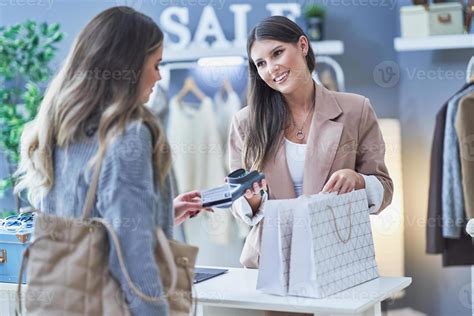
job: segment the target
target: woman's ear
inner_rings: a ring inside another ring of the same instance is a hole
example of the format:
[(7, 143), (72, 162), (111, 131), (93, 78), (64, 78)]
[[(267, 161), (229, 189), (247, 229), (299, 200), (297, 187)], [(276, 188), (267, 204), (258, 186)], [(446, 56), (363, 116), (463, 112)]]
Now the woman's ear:
[(298, 41), (298, 45), (299, 49), (301, 49), (304, 56), (306, 56), (308, 52), (308, 48), (310, 44), (306, 36), (302, 35), (301, 35)]

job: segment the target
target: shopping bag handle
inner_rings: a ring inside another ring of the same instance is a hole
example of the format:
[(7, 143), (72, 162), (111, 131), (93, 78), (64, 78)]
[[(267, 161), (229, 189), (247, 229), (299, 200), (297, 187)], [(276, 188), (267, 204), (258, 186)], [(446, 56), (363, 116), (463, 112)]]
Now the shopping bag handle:
[(338, 227), (335, 213), (332, 207), (329, 205), (326, 206), (330, 211), (332, 215), (336, 233), (339, 240), (344, 244), (345, 244), (351, 239), (352, 229), (352, 225), (351, 210), (352, 204), (349, 204), (349, 232), (347, 238), (345, 239), (342, 238)]

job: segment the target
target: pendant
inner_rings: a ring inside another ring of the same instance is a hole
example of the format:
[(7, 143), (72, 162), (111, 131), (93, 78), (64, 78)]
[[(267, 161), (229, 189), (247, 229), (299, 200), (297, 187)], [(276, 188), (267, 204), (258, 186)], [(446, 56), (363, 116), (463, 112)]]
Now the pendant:
[(305, 135), (303, 131), (302, 130), (298, 130), (296, 134), (296, 138), (299, 140), (303, 140), (305, 137)]

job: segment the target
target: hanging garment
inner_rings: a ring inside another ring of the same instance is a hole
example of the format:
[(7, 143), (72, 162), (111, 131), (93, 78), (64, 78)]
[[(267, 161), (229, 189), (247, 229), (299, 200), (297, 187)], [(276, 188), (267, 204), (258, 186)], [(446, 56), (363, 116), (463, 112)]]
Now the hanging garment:
[[(242, 105), (242, 103), (239, 97), (236, 92), (232, 90), (228, 92), (226, 101), (224, 98), (223, 93), (220, 91), (215, 94), (214, 99), (214, 110), (216, 114), (217, 122), (221, 143), (222, 148), (224, 149), (224, 157), (228, 157), (228, 138), (230, 126), (233, 115), (239, 111)], [(249, 228), (246, 224), (241, 221), (237, 220), (236, 223), (237, 226), (238, 236), (243, 239), (247, 236), (249, 232)], [(224, 170), (227, 173), (234, 171), (229, 169), (229, 168), (225, 158), (223, 161)]]
[(151, 95), (149, 100), (146, 105), (155, 115), (165, 129), (167, 128), (169, 116), (168, 96), (165, 90), (157, 83), (153, 89), (153, 93)]
[(442, 155), (444, 144), (444, 133), (447, 107), (447, 103), (441, 107), (436, 116), (434, 132), (431, 150), (430, 171), (430, 181), (428, 197), (428, 212), (426, 230), (426, 237), (427, 245), (426, 252), (429, 254), (438, 254), (443, 253), (445, 244), (442, 232), (442, 169), (442, 162), (443, 164)]
[[(169, 102), (167, 92), (157, 83), (156, 83), (152, 93), (149, 100), (145, 105), (151, 110), (161, 125), (166, 130), (168, 126), (169, 114)], [(178, 193), (177, 183), (175, 174), (173, 166), (170, 171), (170, 175), (172, 192), (172, 198), (176, 197)], [(179, 225), (174, 227), (174, 235), (177, 240), (184, 241), (184, 233), (183, 226)]]
[[(445, 239), (442, 235), (442, 203), (441, 199), (442, 185), (442, 160), (444, 141), (444, 134), (447, 106), (447, 101), (437, 113), (431, 152), (430, 177), (427, 226), (426, 234), (427, 245), (426, 252), (430, 254), (442, 254), (443, 266), (474, 265), (474, 248), (471, 237), (465, 233), (461, 233), (460, 239)], [(465, 84), (456, 94), (473, 85), (471, 84)]]
[(170, 107), (171, 115), (170, 119), (169, 138), (172, 149), (176, 175), (179, 193), (195, 190), (201, 190), (222, 184), (226, 174), (220, 166), (223, 158), (223, 153), (220, 143), (216, 120), (212, 108), (212, 102), (210, 98), (205, 98), (202, 103), (196, 106), (189, 103), (179, 102), (174, 97), (170, 102)]
[[(163, 127), (166, 130), (169, 118), (169, 114), (168, 97), (166, 91), (157, 83), (153, 89), (154, 91), (150, 97), (150, 100), (147, 102), (146, 106), (150, 108), (150, 109)], [(172, 180), (171, 182), (173, 197), (177, 195), (178, 190), (177, 185), (175, 178), (174, 169), (172, 168), (170, 172), (170, 176)]]
[(459, 103), (458, 111), (456, 119), (455, 126), (459, 142), (460, 158), (462, 173), (462, 182), (464, 195), (465, 209), (467, 218), (470, 219), (474, 218), (474, 137), (474, 126), (472, 123), (474, 116), (474, 93), (471, 93), (464, 97)]
[(461, 230), (465, 219), (464, 200), (464, 195), (462, 189), (461, 169), (459, 155), (459, 148), (457, 135), (455, 129), (455, 122), (459, 101), (467, 94), (474, 91), (474, 87), (470, 87), (456, 95), (448, 101), (444, 134), (443, 161), (442, 196), (443, 235), (444, 238), (449, 238), (458, 239), (461, 234)]
[[(219, 132), (222, 148), (224, 148), (224, 157), (228, 157), (227, 143), (230, 125), (233, 115), (239, 111), (241, 107), (241, 102), (236, 92), (234, 91), (229, 92), (226, 100), (224, 100), (223, 94), (219, 92), (214, 96), (214, 109), (216, 114), (217, 120), (217, 124)], [(224, 167), (227, 173), (231, 172), (233, 170), (228, 170), (227, 165), (224, 159)]]
[[(223, 184), (226, 174), (223, 167), (224, 152), (221, 147), (219, 133), (211, 99), (206, 97), (200, 104), (179, 101), (175, 98), (170, 99), (170, 114), (169, 139), (173, 154), (173, 161), (179, 193), (191, 191), (208, 189)], [(203, 212), (195, 217), (183, 223), (184, 230), (187, 242), (200, 248), (197, 265), (220, 265), (235, 266), (238, 262), (238, 255), (243, 241), (236, 238), (235, 226), (230, 211), (226, 209), (215, 209), (215, 213)]]

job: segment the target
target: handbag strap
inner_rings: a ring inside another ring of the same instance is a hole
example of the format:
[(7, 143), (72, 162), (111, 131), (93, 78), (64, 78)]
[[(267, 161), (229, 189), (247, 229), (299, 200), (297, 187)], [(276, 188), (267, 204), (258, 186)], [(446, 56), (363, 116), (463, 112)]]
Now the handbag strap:
[(330, 211), (332, 215), (336, 233), (338, 238), (341, 242), (345, 244), (346, 243), (351, 239), (352, 229), (352, 225), (351, 210), (352, 206), (353, 205), (349, 204), (349, 231), (348, 236), (345, 240), (341, 237), (337, 223), (336, 216), (334, 211), (332, 207), (329, 205), (326, 206)]
[[(149, 302), (157, 302), (163, 300), (161, 296), (155, 297), (149, 296), (145, 294), (133, 283), (126, 267), (122, 249), (120, 243), (119, 239), (116, 233), (108, 222), (101, 218), (92, 218), (91, 221), (93, 222), (97, 222), (103, 225), (109, 233), (111, 237), (111, 240), (115, 246), (121, 270), (129, 286), (136, 295), (143, 300)], [(171, 250), (167, 239), (164, 233), (161, 229), (157, 229), (157, 238), (158, 244), (163, 251), (164, 257), (171, 276), (171, 282), (170, 286), (169, 291), (174, 291), (176, 287), (177, 281), (177, 270), (173, 255)], [(163, 273), (164, 271), (160, 272)]]
[(86, 198), (83, 209), (83, 215), (81, 219), (86, 220), (90, 218), (95, 204), (98, 184), (101, 168), (105, 153), (100, 152), (95, 166), (94, 171), (90, 185), (87, 193)]

